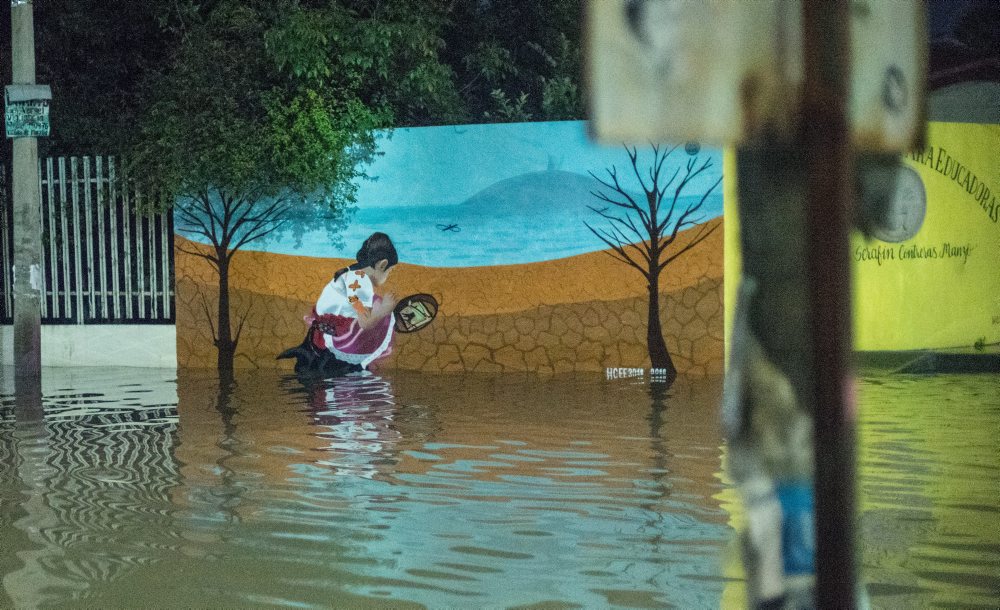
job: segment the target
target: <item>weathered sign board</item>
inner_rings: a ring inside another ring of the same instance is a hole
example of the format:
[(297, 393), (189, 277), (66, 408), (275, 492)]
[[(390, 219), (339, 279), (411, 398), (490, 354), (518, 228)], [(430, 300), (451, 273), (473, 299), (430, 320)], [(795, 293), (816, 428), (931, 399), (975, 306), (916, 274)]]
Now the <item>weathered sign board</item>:
[(51, 88), (46, 85), (8, 85), (5, 89), (5, 125), (7, 138), (32, 137), (47, 137), (50, 133), (49, 110), (49, 103), (51, 99)]
[[(592, 128), (599, 139), (610, 142), (659, 140), (680, 141), (695, 139), (718, 144), (744, 144), (759, 140), (788, 140), (798, 133), (802, 122), (801, 101), (804, 72), (801, 0), (593, 0), (588, 4), (587, 21), (589, 108)], [(851, 3), (851, 93), (849, 115), (852, 140), (857, 149), (880, 152), (899, 152), (911, 148), (922, 136), (926, 50), (923, 4), (920, 0), (857, 0)]]

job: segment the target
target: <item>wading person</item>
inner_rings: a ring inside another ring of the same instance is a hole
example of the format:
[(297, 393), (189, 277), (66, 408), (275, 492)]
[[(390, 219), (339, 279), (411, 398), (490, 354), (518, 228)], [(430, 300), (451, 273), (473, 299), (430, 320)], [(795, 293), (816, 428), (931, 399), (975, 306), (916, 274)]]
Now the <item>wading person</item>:
[(336, 272), (333, 278), (324, 288), (310, 316), (305, 317), (310, 327), (302, 344), (280, 354), (278, 358), (297, 358), (295, 369), (297, 373), (343, 374), (366, 369), (371, 363), (390, 354), (394, 328), (393, 310), (398, 302), (392, 294), (377, 295), (374, 290), (385, 283), (393, 267), (398, 261), (398, 256), (390, 237), (377, 231), (365, 240), (356, 256), (357, 262)]

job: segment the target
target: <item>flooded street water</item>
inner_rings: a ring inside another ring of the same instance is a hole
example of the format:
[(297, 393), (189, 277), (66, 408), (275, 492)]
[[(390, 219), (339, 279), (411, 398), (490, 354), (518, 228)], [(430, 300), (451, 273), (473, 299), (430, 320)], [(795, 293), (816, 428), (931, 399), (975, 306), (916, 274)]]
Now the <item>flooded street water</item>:
[(884, 608), (1000, 608), (1000, 378), (994, 375), (897, 376), (866, 379), (861, 388), (862, 415), (858, 456), (862, 568), (875, 605)]
[[(731, 539), (739, 511), (735, 492), (721, 473), (725, 450), (717, 421), (721, 379), (681, 381), (664, 396), (646, 382), (585, 377), (366, 375), (307, 385), (274, 372), (256, 372), (225, 388), (206, 372), (111, 369), (46, 370), (44, 412), (14, 408), (10, 370), (4, 370), (0, 390), (0, 607), (518, 607), (738, 608), (744, 594)], [(995, 377), (868, 378), (862, 383), (861, 522), (864, 575), (876, 607), (994, 607), (1000, 598), (996, 565), (1000, 564), (1000, 517), (998, 513), (1000, 408)]]

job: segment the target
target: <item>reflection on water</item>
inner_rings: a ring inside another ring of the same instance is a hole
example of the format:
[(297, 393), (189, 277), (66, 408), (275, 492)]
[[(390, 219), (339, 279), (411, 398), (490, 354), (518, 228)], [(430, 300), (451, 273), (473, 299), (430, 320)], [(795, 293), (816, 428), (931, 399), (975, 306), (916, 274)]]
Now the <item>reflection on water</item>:
[[(8, 369), (0, 379), (0, 606), (192, 606), (503, 607), (543, 603), (551, 607), (717, 607), (721, 600), (739, 599), (740, 579), (723, 577), (723, 558), (732, 538), (731, 492), (719, 474), (723, 443), (716, 423), (720, 381), (681, 382), (668, 392), (635, 382), (576, 377), (541, 381), (528, 377), (361, 375), (309, 384), (263, 372), (227, 385), (195, 372), (47, 371), (43, 413), (13, 404)], [(996, 440), (1000, 424), (995, 378), (942, 377), (865, 381), (861, 452), (864, 567), (876, 607), (995, 604), (1000, 547)]]
[(1000, 608), (1000, 378), (989, 376), (906, 376), (866, 380), (862, 387), (863, 410), (858, 465), (860, 470), (861, 532), (864, 542), (863, 568), (870, 590), (881, 608), (939, 607)]
[[(56, 384), (45, 383), (44, 413), (32, 405), (15, 405), (8, 395), (0, 397), (5, 407), (0, 412), (0, 538), (5, 546), (0, 559), (3, 587), (0, 604), (28, 608), (44, 601), (87, 600), (93, 584), (116, 580), (131, 573), (136, 567), (155, 562), (164, 552), (176, 547), (176, 540), (170, 529), (172, 506), (168, 493), (180, 482), (173, 452), (177, 427), (177, 397), (173, 377), (162, 372), (146, 373), (140, 383), (118, 371), (63, 371)], [(7, 375), (0, 388), (8, 392), (12, 386)]]

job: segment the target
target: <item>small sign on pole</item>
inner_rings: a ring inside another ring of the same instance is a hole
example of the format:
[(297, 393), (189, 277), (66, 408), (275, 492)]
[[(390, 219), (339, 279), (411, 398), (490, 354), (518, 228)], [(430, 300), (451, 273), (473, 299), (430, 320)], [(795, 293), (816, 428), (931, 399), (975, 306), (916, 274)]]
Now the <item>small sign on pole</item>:
[(5, 121), (7, 138), (34, 137), (45, 137), (50, 135), (49, 106), (51, 98), (51, 88), (47, 85), (7, 85), (5, 89)]

